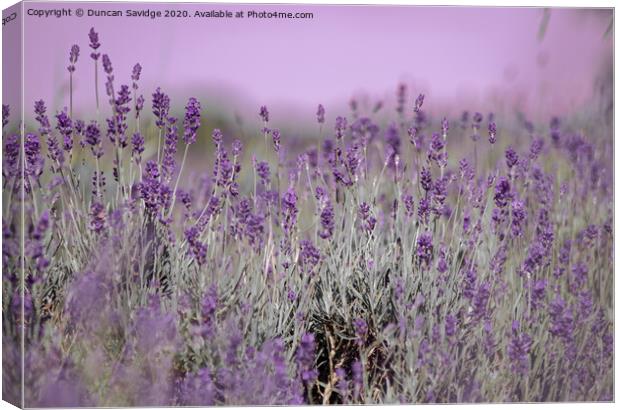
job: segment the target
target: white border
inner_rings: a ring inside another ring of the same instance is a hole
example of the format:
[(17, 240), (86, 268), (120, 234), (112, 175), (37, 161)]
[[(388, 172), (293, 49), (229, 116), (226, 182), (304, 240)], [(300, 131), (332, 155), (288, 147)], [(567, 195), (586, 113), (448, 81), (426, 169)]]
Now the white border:
[[(371, 4), (378, 5), (409, 5), (432, 6), (459, 6), (463, 7), (472, 6), (495, 7), (553, 7), (614, 8), (614, 21), (615, 19), (615, 1), (595, 0), (580, 1), (574, 0), (547, 0), (542, 3), (534, 0), (521, 1), (505, 0), (501, 2), (490, 0), (477, 0), (468, 2), (463, 0), (426, 0), (422, 1), (408, 0), (391, 0), (387, 1), (375, 0), (348, 0), (280, 1), (240, 0), (216, 1), (211, 0), (201, 1), (182, 1), (178, 0), (158, 1), (133, 0), (133, 3), (242, 3), (301, 4), (321, 4), (328, 5), (332, 4), (353, 5)], [(506, 408), (514, 409), (529, 408), (534, 407), (538, 409), (555, 408), (569, 409), (592, 408), (596, 409), (615, 408), (615, 403), (596, 404), (590, 403), (545, 403), (543, 404), (489, 404), (432, 405), (434, 409), (454, 408), (455, 405), (460, 409), (476, 409), (480, 407), (491, 410)], [(620, 332), (614, 317), (614, 339), (615, 355), (614, 372), (618, 375), (618, 346), (617, 342)], [(617, 52), (617, 45), (614, 32), (614, 101), (618, 101), (618, 91), (615, 85), (618, 69), (615, 59)], [(615, 160), (618, 156), (618, 144), (614, 144), (614, 181), (618, 179), (618, 171)], [(279, 409), (279, 407), (223, 407), (227, 409)], [(4, 9), (17, 2), (9, 0), (0, 0), (0, 8)], [(614, 234), (618, 229), (617, 207), (614, 207)], [(9, 409), (15, 409), (15, 407), (5, 402), (0, 402), (0, 410)], [(617, 237), (614, 243), (614, 261), (618, 261)], [(618, 384), (614, 377), (614, 396), (617, 401), (618, 393)], [(614, 295), (618, 294), (619, 287), (618, 281), (614, 280)], [(396, 407), (400, 409), (413, 409), (415, 405), (404, 405)], [(394, 408), (394, 406), (378, 406), (368, 406), (368, 407), (380, 409)], [(614, 131), (618, 118), (618, 111), (614, 109)], [(618, 204), (618, 191), (614, 189), (614, 204)], [(301, 410), (309, 406), (291, 406), (286, 408)], [(60, 2), (71, 2), (80, 3), (80, 1), (71, 0), (59, 1)], [(147, 409), (165, 409), (158, 407), (151, 407)], [(3, 59), (0, 53), (0, 66)], [(615, 279), (616, 266), (614, 266), (614, 277)], [(0, 83), (0, 94), (3, 89)], [(0, 33), (0, 43), (2, 37)]]

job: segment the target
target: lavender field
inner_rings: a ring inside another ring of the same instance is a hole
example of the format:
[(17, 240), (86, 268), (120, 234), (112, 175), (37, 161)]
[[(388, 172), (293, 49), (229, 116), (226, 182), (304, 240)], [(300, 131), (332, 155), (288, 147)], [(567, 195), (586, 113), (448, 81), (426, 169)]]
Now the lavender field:
[[(257, 106), (253, 115), (262, 124), (241, 137), (231, 130), (214, 128), (208, 108), (192, 95), (174, 101), (165, 88), (143, 89), (139, 78), (149, 67), (117, 67), (95, 26), (67, 52), (68, 106), (53, 106), (48, 100), (26, 101), (24, 139), (18, 134), (20, 107), (3, 106), (3, 400), (21, 404), (22, 359), (26, 407), (242, 405), (604, 401), (613, 401), (613, 171), (611, 101), (603, 83), (599, 98), (574, 115), (534, 121), (523, 115), (502, 116), (461, 106), (459, 116), (433, 116), (424, 110), (432, 97), (403, 84), (394, 84), (393, 104), (363, 105), (353, 98), (347, 111), (333, 112), (326, 103), (307, 115), (315, 120), (310, 138), (292, 138), (283, 131), (286, 119), (266, 106)], [(77, 72), (92, 79), (90, 92), (97, 109), (82, 117), (74, 115), (73, 80)], [(200, 161), (188, 159), (195, 150), (205, 151)]]

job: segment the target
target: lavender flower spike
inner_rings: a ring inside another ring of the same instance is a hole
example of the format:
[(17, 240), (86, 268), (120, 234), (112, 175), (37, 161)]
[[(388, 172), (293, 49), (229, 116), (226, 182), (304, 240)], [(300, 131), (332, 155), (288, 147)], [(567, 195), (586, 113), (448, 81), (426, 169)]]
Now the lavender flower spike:
[(75, 70), (75, 65), (78, 59), (80, 50), (78, 45), (73, 45), (70, 50), (69, 65), (67, 68), (69, 72), (70, 76), (70, 86), (69, 95), (70, 99), (69, 110), (70, 116), (73, 117), (73, 74)]
[(155, 92), (152, 96), (152, 111), (156, 118), (156, 124), (159, 128), (163, 128), (165, 126), (168, 115), (170, 108), (170, 98), (166, 94), (162, 92), (160, 87), (158, 87)]
[(488, 126), (489, 134), (489, 141), (492, 145), (493, 144), (496, 142), (496, 138), (497, 130), (495, 122), (490, 122)]
[(78, 45), (74, 45), (71, 47), (69, 61), (70, 64), (67, 68), (70, 73), (73, 73), (75, 70), (75, 65), (77, 62), (79, 55), (80, 50)]
[(108, 55), (106, 54), (105, 53), (102, 57), (102, 61), (104, 72), (109, 75), (111, 75), (113, 71), (113, 69), (111, 61)]
[(9, 105), (3, 104), (2, 107), (2, 128), (3, 128), (8, 124), (9, 120), (10, 110)]
[(66, 108), (60, 112), (56, 115), (57, 123), (56, 128), (63, 137), (63, 149), (68, 152), (72, 150), (73, 146), (73, 140), (72, 136), (73, 130), (73, 126), (71, 118), (67, 115)]
[(201, 106), (197, 99), (192, 97), (189, 100), (186, 106), (186, 109), (184, 121), (184, 142), (189, 145), (194, 143), (196, 141), (196, 137), (197, 131), (200, 126)]
[(269, 114), (268, 110), (266, 106), (261, 106), (260, 109), (259, 115), (265, 124), (269, 122)]
[(98, 32), (97, 34), (92, 26), (89, 32), (89, 45), (92, 50), (90, 56), (94, 61), (94, 83), (96, 104), (97, 112), (99, 109), (99, 102), (98, 79), (98, 60), (101, 54), (97, 51), (100, 46)]
[(420, 111), (424, 101), (424, 94), (418, 94), (420, 95), (416, 98), (414, 108), (414, 112), (418, 113)]
[(94, 61), (98, 60), (100, 55), (97, 51), (100, 46), (98, 33), (96, 32), (95, 32), (94, 28), (91, 28), (89, 32), (89, 39), (90, 43), (89, 45), (92, 50), (93, 50), (90, 56)]
[(317, 121), (319, 124), (323, 124), (325, 121), (325, 110), (322, 104), (319, 104), (318, 106), (316, 116), (317, 114)]

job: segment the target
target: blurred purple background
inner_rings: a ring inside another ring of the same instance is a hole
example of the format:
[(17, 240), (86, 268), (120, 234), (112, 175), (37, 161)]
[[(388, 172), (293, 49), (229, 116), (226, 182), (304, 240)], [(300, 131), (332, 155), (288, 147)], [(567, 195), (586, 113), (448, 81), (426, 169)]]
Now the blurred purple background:
[[(148, 102), (155, 87), (160, 86), (173, 96), (173, 105), (181, 107), (191, 94), (200, 97), (207, 111), (215, 109), (255, 115), (259, 105), (268, 104), (275, 119), (313, 118), (316, 105), (322, 102), (327, 108), (329, 122), (353, 95), (371, 100), (393, 100), (397, 84), (404, 80), (414, 93), (423, 92), (427, 95), (426, 110), (443, 112), (464, 109), (500, 112), (517, 108), (534, 117), (568, 113), (582, 108), (592, 97), (595, 83), (601, 76), (612, 75), (612, 35), (605, 35), (613, 12), (608, 10), (551, 9), (543, 36), (544, 9), (540, 8), (517, 8), (366, 6), (167, 4), (138, 3), (132, 9), (218, 10), (272, 10), (314, 13), (312, 20), (211, 19), (165, 19), (96, 17), (42, 18), (26, 16), (25, 44), (26, 110), (35, 99), (44, 98), (54, 110), (68, 104), (68, 59), (70, 46), (75, 43), (81, 48), (75, 79), (74, 105), (78, 114), (94, 107), (93, 62), (89, 56), (87, 33), (92, 25), (99, 32), (102, 52), (110, 54), (117, 84), (130, 82), (131, 69), (137, 61), (143, 65), (141, 88)], [(127, 9), (129, 4), (63, 3), (28, 4), (26, 8), (48, 9), (65, 6), (98, 9)], [(100, 75), (100, 93), (104, 93), (104, 80)]]

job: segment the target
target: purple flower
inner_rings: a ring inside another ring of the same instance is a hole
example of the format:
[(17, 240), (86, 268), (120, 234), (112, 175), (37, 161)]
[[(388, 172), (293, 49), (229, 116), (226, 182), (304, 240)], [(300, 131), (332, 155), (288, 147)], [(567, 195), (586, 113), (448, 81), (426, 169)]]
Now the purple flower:
[(137, 163), (139, 163), (141, 159), (141, 155), (144, 150), (144, 137), (138, 132), (133, 135), (131, 140), (132, 148), (132, 155)]
[(418, 237), (416, 251), (418, 258), (427, 265), (431, 264), (433, 257), (433, 240), (431, 232), (427, 232), (422, 234)]
[(558, 258), (559, 263), (563, 264), (564, 265), (568, 265), (569, 261), (570, 261), (570, 257), (572, 245), (572, 241), (570, 239), (566, 239), (568, 240), (565, 240), (560, 250)]
[(574, 347), (574, 341), (575, 323), (572, 308), (568, 306), (564, 299), (558, 294), (556, 296), (549, 305), (549, 314), (551, 321), (549, 330), (552, 335), (561, 339), (566, 349), (565, 353), (570, 356), (575, 352), (570, 352)]
[(137, 118), (140, 116), (140, 112), (141, 112), (144, 106), (144, 100), (145, 102), (143, 95), (141, 95), (137, 97), (135, 107), (135, 118)]
[(469, 121), (469, 112), (465, 110), (465, 111), (462, 112), (461, 117), (461, 127), (462, 129), (466, 129)]
[(185, 230), (185, 236), (187, 241), (189, 245), (189, 249), (191, 254), (199, 265), (201, 266), (205, 264), (207, 255), (207, 246), (199, 240), (200, 232), (199, 228), (195, 225)]
[(156, 118), (156, 125), (161, 128), (163, 128), (167, 120), (170, 107), (170, 100), (168, 96), (162, 92), (160, 88), (158, 87), (155, 92), (152, 96), (152, 109), (154, 114)]
[(550, 136), (555, 146), (558, 147), (560, 144), (560, 139), (561, 135), (560, 130), (560, 121), (557, 117), (553, 117), (550, 123)]
[(300, 243), (300, 262), (301, 266), (305, 268), (307, 272), (312, 272), (315, 266), (319, 263), (320, 259), (320, 253), (313, 243), (308, 240), (301, 240)]
[(361, 202), (363, 203), (360, 203), (358, 212), (360, 219), (365, 220), (370, 216), (370, 206), (365, 202)]
[(419, 219), (425, 223), (427, 223), (430, 215), (431, 207), (430, 202), (428, 198), (422, 198), (419, 203), (418, 210), (418, 215)]
[(420, 173), (420, 183), (424, 191), (428, 192), (432, 189), (433, 185), (432, 180), (432, 176), (429, 168), (423, 167)]
[(414, 214), (414, 199), (412, 195), (404, 195), (403, 198), (403, 203), (404, 203), (407, 217), (411, 218)]
[(367, 146), (378, 134), (380, 130), (379, 126), (372, 122), (371, 118), (363, 117), (356, 120), (350, 127), (354, 140), (356, 140), (356, 143), (362, 146)]
[(179, 190), (178, 193), (179, 199), (180, 197), (181, 202), (185, 207), (188, 212), (191, 211), (192, 205), (192, 196), (190, 192), (187, 192), (183, 190)]
[(227, 151), (222, 148), (219, 151), (219, 155), (218, 162), (219, 160), (218, 178), (217, 182), (219, 186), (223, 187), (227, 187), (231, 184), (234, 170), (233, 164), (228, 157)]
[(363, 388), (363, 383), (364, 369), (362, 364), (359, 360), (355, 360), (352, 364), (351, 369), (352, 369), (353, 381), (355, 393), (356, 397)]
[(117, 98), (114, 101), (116, 110), (121, 112), (122, 114), (126, 114), (131, 109), (127, 105), (130, 101), (130, 93), (129, 86), (123, 84), (117, 94)]
[(298, 211), (297, 204), (297, 195), (293, 187), (290, 187), (283, 196), (281, 201), (282, 209), (284, 213), (284, 218), (283, 225), (286, 232), (289, 233), (295, 224)]
[(587, 239), (592, 243), (593, 242), (597, 239), (598, 235), (598, 231), (599, 231), (596, 225), (591, 224), (584, 230), (584, 234)]
[(264, 123), (268, 123), (269, 121), (269, 114), (268, 110), (266, 106), (261, 106), (260, 108), (259, 115)]
[(237, 139), (235, 139), (232, 143), (232, 153), (234, 157), (236, 157), (240, 155), (242, 151), (243, 147), (243, 145), (241, 141)]
[(97, 233), (101, 233), (105, 227), (106, 221), (106, 210), (104, 205), (98, 202), (92, 202), (90, 209), (90, 229)]
[(3, 104), (2, 107), (2, 128), (3, 128), (7, 125), (9, 121), (10, 111), (9, 105)]
[(528, 246), (527, 256), (523, 264), (523, 271), (532, 274), (537, 268), (542, 266), (544, 258), (546, 254), (545, 248), (540, 241), (536, 240)]
[(175, 158), (177, 150), (178, 135), (177, 133), (176, 118), (168, 118), (164, 146), (162, 164), (162, 173), (166, 181), (170, 179), (176, 167), (176, 162)]
[(445, 140), (449, 129), (449, 123), (446, 117), (444, 117), (442, 121), (442, 134)]
[(258, 161), (255, 166), (256, 172), (260, 179), (262, 184), (265, 186), (269, 185), (270, 181), (270, 171), (269, 164), (265, 161)]
[(424, 100), (424, 94), (419, 94), (415, 101), (414, 110), (414, 112), (418, 113), (420, 110), (423, 104)]
[(210, 375), (208, 369), (202, 368), (196, 373), (186, 374), (184, 378), (179, 382), (179, 401), (182, 406), (214, 406), (216, 403), (215, 399), (217, 394), (215, 384), (214, 384)]
[(407, 88), (406, 84), (402, 83), (401, 82), (398, 86), (397, 93), (397, 104), (396, 111), (401, 115), (404, 113), (406, 100)]
[(317, 114), (317, 121), (319, 124), (323, 124), (325, 121), (325, 110), (322, 104), (319, 104), (318, 106), (316, 116)]
[(472, 304), (473, 304), (472, 318), (476, 321), (479, 321), (487, 317), (487, 307), (490, 297), (490, 284), (485, 281), (479, 285), (476, 293), (473, 298)]
[(514, 237), (518, 237), (522, 235), (524, 222), (527, 216), (527, 212), (524, 204), (522, 200), (516, 199), (511, 202), (512, 214), (511, 232)]
[(539, 156), (542, 151), (544, 143), (544, 140), (541, 138), (537, 138), (532, 141), (532, 143), (530, 147), (530, 158), (534, 160), (535, 159)]
[(356, 112), (358, 107), (358, 103), (356, 99), (354, 98), (352, 98), (349, 102), (350, 109), (355, 113)]
[(79, 139), (80, 137), (80, 145), (81, 147), (85, 147), (85, 142), (82, 138), (86, 127), (85, 122), (79, 119), (74, 121), (73, 126), (74, 124), (74, 132)]
[(446, 259), (446, 253), (445, 248), (446, 247), (442, 246), (439, 251), (439, 256), (438, 260), (437, 267), (438, 272), (442, 274), (446, 273), (448, 269), (448, 265)]
[(73, 146), (73, 140), (72, 136), (73, 130), (73, 124), (70, 118), (67, 113), (66, 108), (56, 114), (57, 124), (56, 128), (63, 137), (63, 149), (67, 152), (72, 150)]
[(358, 339), (358, 343), (362, 344), (365, 340), (367, 336), (368, 332), (368, 326), (366, 322), (363, 318), (357, 318), (353, 321), (353, 325), (355, 330), (355, 334)]
[(509, 169), (514, 167), (518, 162), (519, 158), (516, 152), (512, 147), (508, 147), (505, 153), (506, 162), (507, 166)]
[(474, 265), (464, 268), (465, 272), (463, 282), (463, 293), (464, 297), (472, 301), (476, 293), (477, 272), (475, 264)]
[(496, 142), (496, 138), (497, 130), (496, 125), (494, 122), (490, 122), (488, 126), (489, 136), (489, 141), (492, 145), (493, 144)]
[(38, 179), (43, 172), (43, 168), (44, 160), (41, 155), (40, 149), (41, 147), (38, 136), (34, 134), (28, 133), (26, 136), (24, 144), (25, 162), (25, 174), (33, 178)]
[(486, 356), (491, 360), (495, 355), (495, 351), (497, 344), (494, 337), (490, 320), (485, 321), (483, 328), (484, 332), (483, 346)]
[(543, 304), (546, 294), (547, 280), (543, 279), (534, 281), (531, 285), (531, 295), (530, 299), (531, 307), (535, 310), (540, 308)]
[(217, 148), (222, 142), (223, 140), (223, 135), (221, 131), (222, 130), (215, 128), (217, 129), (213, 129), (212, 135), (212, 139)]
[(215, 315), (218, 305), (218, 301), (217, 286), (211, 286), (203, 298), (201, 306), (201, 311), (203, 320), (208, 321), (212, 321), (214, 315)]
[(69, 61), (70, 65), (67, 68), (70, 73), (73, 73), (75, 70), (75, 65), (77, 62), (79, 55), (80, 50), (78, 45), (73, 45), (71, 48), (70, 52)]
[(574, 264), (572, 268), (572, 272), (574, 281), (572, 284), (572, 288), (573, 292), (582, 287), (587, 282), (588, 276), (588, 269), (586, 265), (582, 262), (577, 262), (579, 263)]
[(98, 172), (100, 173), (95, 172), (92, 177), (92, 192), (93, 196), (97, 196), (97, 197), (101, 198), (103, 193), (103, 190), (106, 184), (106, 180), (103, 171)]
[(529, 370), (529, 355), (532, 344), (530, 336), (525, 333), (519, 332), (519, 321), (514, 321), (512, 325), (512, 337), (507, 349), (508, 356), (511, 362), (511, 370), (515, 373), (523, 375), (527, 374)]
[(504, 207), (508, 204), (512, 197), (511, 189), (510, 184), (507, 178), (502, 176), (497, 183), (495, 187), (495, 191), (494, 200), (495, 204), (500, 208)]
[(31, 294), (28, 292), (24, 292), (24, 296), (23, 299), (19, 288), (16, 288), (12, 298), (11, 305), (11, 311), (15, 317), (21, 319), (22, 307), (25, 319), (30, 318), (34, 310), (33, 300)]
[(412, 145), (414, 145), (419, 150), (417, 137), (418, 129), (415, 127), (409, 127), (407, 131), (409, 136), (409, 140)]
[(347, 380), (346, 371), (342, 367), (338, 367), (335, 371), (338, 380), (337, 387), (337, 388), (341, 395), (345, 397), (348, 395), (349, 387), (349, 383)]
[(93, 27), (90, 28), (89, 35), (90, 47), (93, 51), (90, 55), (92, 59), (96, 61), (99, 57), (101, 55), (97, 51), (100, 46), (98, 33), (94, 31)]
[(333, 234), (335, 226), (334, 216), (334, 210), (331, 202), (327, 202), (320, 215), (320, 218), (322, 230), (319, 235), (322, 239), (326, 239), (331, 238)]
[(136, 63), (133, 68), (131, 77), (134, 82), (133, 88), (136, 89), (138, 88), (136, 82), (139, 81), (142, 69), (141, 65), (138, 63)]
[(302, 337), (296, 352), (296, 361), (298, 374), (302, 381), (307, 384), (311, 384), (318, 377), (318, 373), (315, 367), (315, 351), (316, 347), (314, 334), (310, 333), (305, 333)]
[(373, 231), (375, 227), (377, 221), (375, 217), (371, 213), (370, 207), (367, 203), (363, 202), (359, 205), (358, 214), (361, 220), (362, 218), (364, 230), (369, 233)]
[(273, 130), (272, 131), (272, 138), (274, 146), (274, 150), (277, 154), (280, 151), (281, 135), (279, 130), (275, 129)]
[(127, 145), (127, 139), (125, 133), (127, 129), (126, 114), (130, 108), (126, 105), (130, 102), (129, 90), (129, 86), (123, 85), (118, 93), (118, 98), (111, 99), (111, 103), (113, 106), (113, 112), (112, 116), (106, 119), (107, 125), (107, 135), (109, 139), (115, 146), (123, 148)]
[(93, 121), (86, 127), (86, 129), (84, 134), (86, 143), (91, 146), (91, 150), (93, 154), (96, 158), (100, 158), (104, 154), (103, 149), (101, 143), (101, 133), (97, 122)]
[(338, 116), (335, 121), (335, 125), (336, 137), (339, 140), (341, 140), (347, 127), (347, 118)]
[(447, 337), (451, 337), (455, 335), (456, 333), (456, 329), (457, 321), (456, 317), (450, 314), (448, 314), (447, 316), (446, 314), (445, 329), (445, 333)]
[(377, 219), (373, 216), (369, 216), (364, 225), (365, 230), (369, 233), (373, 231), (376, 225), (377, 221)]
[(593, 311), (593, 305), (592, 292), (586, 290), (579, 293), (579, 316), (583, 319), (587, 319)]
[(107, 54), (103, 54), (102, 59), (102, 61), (104, 72), (110, 76), (112, 75), (113, 69), (110, 58), (109, 57)]
[(444, 176), (445, 177), (436, 179), (433, 185), (432, 194), (432, 198), (435, 203), (436, 207), (435, 211), (439, 213), (439, 209), (443, 208), (447, 195), (448, 177)]
[(39, 100), (35, 102), (34, 109), (36, 115), (36, 119), (40, 126), (39, 132), (44, 135), (51, 133), (51, 127), (48, 116), (46, 114), (46, 109), (45, 104), (43, 100)]
[(167, 208), (171, 199), (169, 194), (171, 194), (170, 189), (168, 186), (160, 182), (160, 174), (158, 165), (156, 161), (150, 160), (145, 163), (145, 171), (143, 175), (143, 181), (139, 183), (138, 188), (139, 197), (143, 200), (147, 211), (152, 214), (155, 214), (163, 208)]
[(185, 108), (184, 129), (183, 139), (186, 144), (192, 144), (196, 141), (196, 137), (197, 131), (200, 126), (201, 106), (197, 99), (192, 97), (189, 100)]
[(42, 213), (38, 221), (34, 227), (32, 227), (31, 239), (27, 245), (26, 251), (35, 263), (38, 270), (42, 271), (49, 266), (49, 260), (45, 257), (46, 250), (44, 240), (46, 234), (49, 228), (50, 222), (49, 210), (42, 211)]

